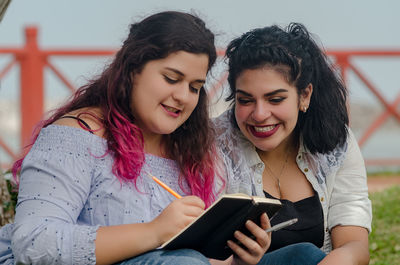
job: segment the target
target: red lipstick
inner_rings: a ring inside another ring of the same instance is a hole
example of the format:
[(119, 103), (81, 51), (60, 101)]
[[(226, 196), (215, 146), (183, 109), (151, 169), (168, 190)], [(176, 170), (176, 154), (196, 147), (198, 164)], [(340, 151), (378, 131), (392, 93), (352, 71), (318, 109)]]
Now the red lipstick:
[(264, 132), (260, 132), (255, 130), (255, 126), (249, 125), (247, 125), (248, 128), (252, 135), (259, 138), (264, 138), (272, 136), (279, 128), (280, 126), (280, 124), (277, 124), (272, 130)]

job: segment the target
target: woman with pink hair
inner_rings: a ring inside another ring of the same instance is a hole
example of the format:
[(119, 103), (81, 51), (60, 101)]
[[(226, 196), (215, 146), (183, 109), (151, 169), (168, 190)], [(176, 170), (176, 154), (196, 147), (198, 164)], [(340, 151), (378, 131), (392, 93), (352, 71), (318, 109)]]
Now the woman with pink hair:
[[(113, 264), (124, 260), (130, 264), (159, 264), (209, 264), (208, 259), (194, 250), (184, 249), (171, 251), (155, 250), (194, 219), (214, 201), (224, 182), (218, 170), (214, 142), (214, 135), (208, 114), (207, 97), (205, 88), (206, 76), (216, 59), (214, 36), (201, 19), (191, 14), (170, 11), (155, 14), (131, 25), (129, 35), (111, 63), (100, 76), (76, 91), (71, 99), (40, 124), (28, 154), (14, 165), (14, 174), (19, 173), (19, 195), (14, 224), (3, 227), (0, 233), (0, 262), (8, 264)], [(253, 229), (262, 239), (255, 249), (239, 255), (245, 259), (259, 260), (265, 251), (268, 237), (264, 230), (257, 226)], [(151, 179), (147, 175), (153, 174), (184, 197), (177, 200)]]

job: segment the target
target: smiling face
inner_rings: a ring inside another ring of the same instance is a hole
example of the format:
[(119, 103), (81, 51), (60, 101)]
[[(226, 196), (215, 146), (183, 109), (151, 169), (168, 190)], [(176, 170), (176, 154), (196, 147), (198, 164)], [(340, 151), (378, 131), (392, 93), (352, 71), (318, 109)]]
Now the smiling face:
[(295, 86), (288, 83), (283, 74), (270, 67), (264, 67), (262, 68), (244, 70), (239, 76), (236, 81), (235, 110), (235, 115), (237, 123), (244, 136), (250, 140), (259, 150), (269, 152), (280, 146), (285, 145), (290, 140), (297, 122), (299, 111), (309, 104), (312, 92), (312, 84), (306, 88), (304, 93), (299, 97)]
[(131, 103), (131, 108), (135, 118), (135, 122), (142, 130), (145, 141), (151, 137), (159, 138), (164, 134), (169, 134), (173, 132), (187, 120), (195, 108), (198, 102), (200, 92), (205, 82), (208, 66), (208, 56), (204, 54), (195, 54), (181, 51), (171, 54), (167, 57), (163, 59), (150, 61), (146, 64), (140, 73), (133, 74), (133, 87)]

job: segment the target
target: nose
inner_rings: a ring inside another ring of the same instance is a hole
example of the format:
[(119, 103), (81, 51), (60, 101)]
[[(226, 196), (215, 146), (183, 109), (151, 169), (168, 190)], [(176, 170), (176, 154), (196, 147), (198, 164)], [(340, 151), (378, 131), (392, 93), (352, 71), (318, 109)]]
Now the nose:
[(189, 96), (190, 91), (189, 84), (185, 83), (183, 83), (181, 84), (176, 86), (172, 94), (172, 98), (178, 102), (178, 103), (182, 104), (186, 103), (190, 95)]
[(256, 105), (255, 103), (254, 108), (251, 115), (252, 118), (255, 122), (260, 123), (264, 121), (271, 116), (271, 109), (266, 102), (256, 102)]

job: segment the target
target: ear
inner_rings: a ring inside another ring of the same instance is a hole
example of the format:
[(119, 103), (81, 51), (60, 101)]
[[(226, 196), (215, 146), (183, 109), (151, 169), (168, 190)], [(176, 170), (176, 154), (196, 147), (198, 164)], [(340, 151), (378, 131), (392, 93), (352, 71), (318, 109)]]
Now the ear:
[(313, 90), (313, 86), (311, 82), (302, 92), (300, 96), (300, 102), (299, 107), (300, 111), (306, 112), (310, 104), (312, 94)]

